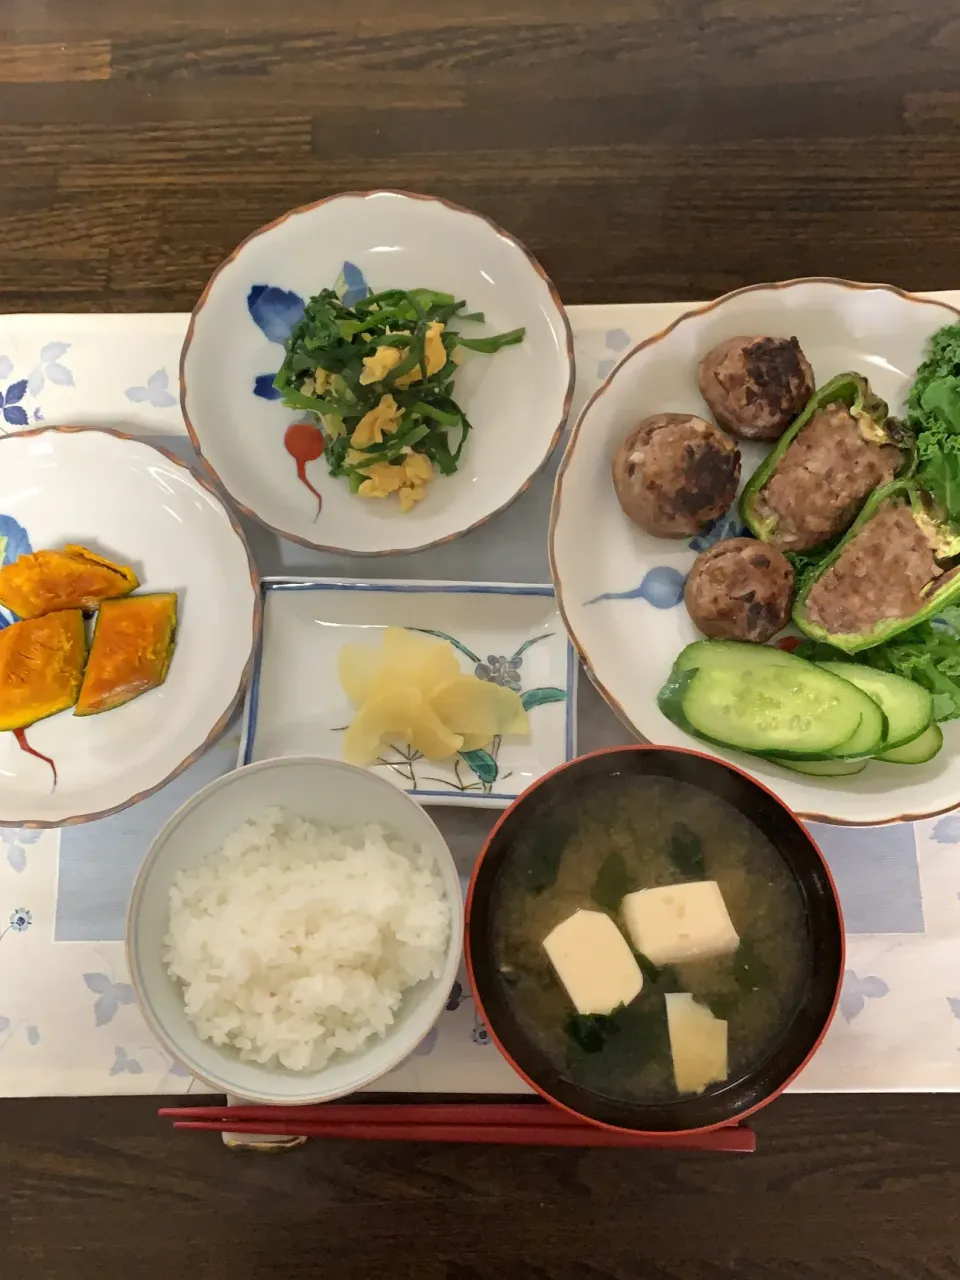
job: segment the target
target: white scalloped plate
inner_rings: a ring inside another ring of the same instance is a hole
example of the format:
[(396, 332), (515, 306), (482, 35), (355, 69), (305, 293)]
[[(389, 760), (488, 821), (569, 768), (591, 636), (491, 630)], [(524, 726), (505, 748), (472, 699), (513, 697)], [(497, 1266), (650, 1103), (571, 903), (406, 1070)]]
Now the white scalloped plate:
[[(548, 460), (565, 422), (573, 391), (574, 363), (571, 327), (553, 285), (527, 249), (488, 219), (438, 198), (386, 190), (343, 193), (290, 212), (249, 236), (213, 274), (192, 315), (181, 356), (181, 405), (191, 440), (238, 507), (285, 537), (323, 550), (375, 555), (417, 550), (443, 543), (484, 523), (514, 501)], [(305, 416), (273, 399), (272, 380), (284, 357), (283, 342), (308, 299), (324, 288), (336, 288), (348, 303), (372, 291), (420, 286), (451, 292), (487, 316), (478, 337), (525, 326), (525, 340), (490, 357), (468, 353), (454, 383), (456, 396), (474, 427), (455, 475), (436, 478), (414, 510), (402, 514), (396, 502), (377, 502), (351, 494), (345, 480), (331, 477), (323, 457), (307, 465), (307, 477), (323, 496), (321, 512), (282, 444), (286, 427)]]
[[(625, 518), (614, 495), (610, 464), (619, 442), (639, 419), (657, 411), (706, 412), (696, 384), (698, 359), (716, 343), (740, 333), (795, 334), (814, 368), (818, 386), (840, 371), (856, 369), (869, 377), (872, 387), (898, 412), (931, 333), (959, 318), (954, 308), (885, 286), (812, 278), (736, 291), (680, 318), (672, 326), (631, 350), (586, 405), (575, 427), (557, 476), (550, 521), (550, 559), (558, 603), (569, 631), (595, 684), (614, 710), (639, 737), (663, 745), (690, 746), (693, 742), (659, 712), (655, 697), (680, 649), (699, 636), (682, 605), (682, 583), (702, 545), (740, 531), (735, 512), (723, 518), (704, 540), (674, 541), (649, 537)], [(867, 825), (932, 816), (954, 807), (960, 800), (960, 723), (945, 724), (945, 748), (931, 763), (910, 767), (872, 763), (862, 774), (842, 779), (805, 779), (749, 756), (716, 751), (755, 776), (801, 815), (820, 821)], [(742, 445), (744, 484), (767, 451), (760, 445)]]
[(178, 640), (165, 684), (110, 712), (80, 718), (67, 711), (35, 724), (25, 732), (31, 747), (56, 761), (59, 779), (54, 789), (49, 766), (21, 752), (12, 733), (0, 733), (0, 825), (61, 826), (90, 820), (139, 801), (194, 761), (223, 729), (245, 686), (262, 617), (257, 578), (240, 526), (209, 485), (166, 451), (116, 432), (87, 428), (51, 427), (0, 438), (0, 563), (15, 560), (20, 553), (77, 542), (135, 568), (144, 590), (178, 592)]

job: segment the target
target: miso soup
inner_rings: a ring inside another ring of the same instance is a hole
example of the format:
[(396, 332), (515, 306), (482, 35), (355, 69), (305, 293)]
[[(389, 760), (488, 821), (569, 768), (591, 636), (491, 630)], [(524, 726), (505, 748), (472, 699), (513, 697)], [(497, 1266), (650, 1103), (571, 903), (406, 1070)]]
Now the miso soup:
[[(793, 875), (767, 837), (741, 813), (719, 797), (681, 780), (624, 774), (581, 781), (571, 787), (516, 842), (494, 885), (491, 919), (496, 978), (520, 1028), (565, 1079), (609, 1098), (638, 1103), (662, 1103), (682, 1097), (677, 1088), (666, 1017), (666, 993), (684, 992), (727, 1024), (727, 1079), (707, 1086), (707, 1093), (745, 1075), (772, 1052), (785, 1033), (805, 993), (810, 960), (803, 902)], [(727, 954), (656, 965), (636, 948), (623, 918), (622, 899), (632, 891), (715, 880), (739, 940)], [(605, 1015), (579, 1013), (544, 948), (544, 939), (579, 909), (609, 914), (630, 944), (644, 978), (641, 994)]]

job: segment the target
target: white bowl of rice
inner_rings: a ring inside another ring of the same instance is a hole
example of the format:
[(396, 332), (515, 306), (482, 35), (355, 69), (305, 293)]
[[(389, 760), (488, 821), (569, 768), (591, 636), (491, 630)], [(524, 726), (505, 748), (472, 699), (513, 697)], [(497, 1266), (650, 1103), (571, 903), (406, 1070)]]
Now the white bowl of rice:
[(270, 1105), (324, 1102), (363, 1088), (402, 1062), (428, 1033), (443, 1010), (459, 966), (463, 933), (462, 887), (451, 853), (434, 822), (414, 800), (371, 772), (318, 756), (265, 760), (216, 779), (172, 816), (151, 847), (132, 891), (127, 928), (128, 963), (141, 1009), (160, 1041), (193, 1075), (222, 1092)]

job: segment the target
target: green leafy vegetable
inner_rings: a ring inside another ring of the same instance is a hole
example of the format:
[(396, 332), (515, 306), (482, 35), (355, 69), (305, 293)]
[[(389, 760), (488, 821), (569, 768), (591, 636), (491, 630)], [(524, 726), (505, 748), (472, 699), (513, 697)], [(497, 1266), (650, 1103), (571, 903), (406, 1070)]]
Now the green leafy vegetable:
[(619, 1034), (621, 1028), (614, 1015), (589, 1015), (575, 1013), (568, 1015), (565, 1027), (566, 1033), (576, 1046), (585, 1053), (592, 1054), (600, 1052), (612, 1036)]
[[(489, 355), (524, 340), (523, 328), (483, 338), (464, 338), (454, 326), (457, 322), (482, 322), (483, 313), (465, 311), (466, 303), (447, 293), (426, 288), (388, 290), (362, 298), (352, 307), (345, 306), (335, 290), (326, 289), (310, 299), (285, 344), (286, 355), (274, 382), (285, 406), (315, 414), (325, 432), (325, 454), (331, 474), (347, 479), (353, 492), (360, 491), (370, 467), (379, 462), (404, 469), (404, 488), (425, 484), (419, 473), (410, 473), (405, 461), (411, 452), (425, 456), (443, 476), (456, 472), (472, 425), (453, 396), (458, 346)], [(371, 439), (367, 430), (359, 447), (353, 447), (353, 435), (361, 420), (390, 395), (397, 409), (380, 428), (381, 439)], [(426, 376), (428, 347), (434, 354), (437, 332), (446, 358), (442, 366)], [(393, 348), (400, 356), (386, 369), (383, 348)], [(420, 373), (410, 386), (398, 386), (407, 375)]]
[(685, 879), (703, 879), (705, 874), (702, 844), (700, 837), (682, 822), (673, 823), (668, 842), (668, 856), (678, 874)]
[(625, 861), (618, 852), (610, 853), (600, 867), (591, 896), (596, 904), (605, 910), (612, 913), (618, 910), (623, 899), (630, 890), (630, 878)]
[(609, 1015), (568, 1015), (564, 1027), (574, 1054), (583, 1053), (602, 1060), (602, 1073), (615, 1079), (625, 1071), (638, 1070), (657, 1054), (666, 1050), (667, 1030), (665, 1007), (662, 995), (644, 993), (629, 1005), (621, 1005)]

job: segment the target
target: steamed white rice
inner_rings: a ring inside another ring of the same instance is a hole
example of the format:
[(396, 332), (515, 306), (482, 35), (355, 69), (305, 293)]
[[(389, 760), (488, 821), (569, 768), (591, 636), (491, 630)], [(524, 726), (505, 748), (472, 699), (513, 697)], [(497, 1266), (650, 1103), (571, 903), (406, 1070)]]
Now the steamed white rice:
[(351, 1052), (389, 1029), (406, 989), (441, 972), (450, 931), (450, 908), (433, 858), (374, 824), (338, 831), (272, 809), (234, 831), (219, 850), (192, 870), (180, 872), (170, 892), (170, 922), (164, 957), (170, 975), (182, 984), (186, 1013), (202, 1038), (236, 1049), (243, 1060), (266, 1064), (275, 1059), (290, 1070), (317, 1070), (337, 1051)]

